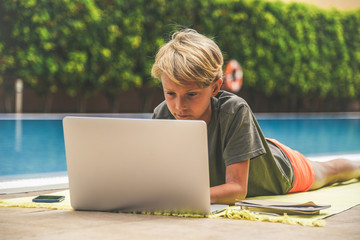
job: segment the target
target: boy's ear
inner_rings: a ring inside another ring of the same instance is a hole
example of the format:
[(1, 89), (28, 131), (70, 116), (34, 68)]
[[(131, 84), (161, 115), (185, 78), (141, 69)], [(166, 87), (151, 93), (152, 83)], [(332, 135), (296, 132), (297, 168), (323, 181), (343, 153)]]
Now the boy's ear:
[(213, 92), (212, 96), (216, 96), (219, 91), (221, 88), (223, 81), (220, 77), (219, 79), (214, 82), (213, 85)]

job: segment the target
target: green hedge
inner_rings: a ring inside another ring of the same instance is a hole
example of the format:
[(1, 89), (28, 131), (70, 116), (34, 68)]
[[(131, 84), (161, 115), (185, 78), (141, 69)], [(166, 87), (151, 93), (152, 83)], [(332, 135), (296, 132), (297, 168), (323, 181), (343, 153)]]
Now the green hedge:
[[(243, 66), (245, 89), (254, 89), (267, 96), (276, 94), (284, 96), (313, 96), (339, 98), (358, 98), (360, 94), (360, 10), (348, 12), (332, 10), (322, 10), (306, 4), (258, 1), (224, 0), (95, 0), (1, 0), (0, 4), (0, 82), (5, 88), (16, 78), (23, 78), (27, 85), (35, 90), (39, 96), (47, 97), (62, 87), (70, 96), (77, 96), (84, 101), (89, 96), (99, 91), (103, 92), (114, 105), (117, 94), (132, 88), (142, 89), (155, 87), (156, 83), (150, 76), (150, 70), (157, 50), (169, 37), (169, 32), (174, 31), (179, 25), (193, 28), (206, 35), (212, 36), (224, 52), (225, 62), (231, 59), (237, 59)], [(85, 111), (84, 107), (81, 103), (79, 109)]]
[(256, 88), (268, 95), (276, 93), (303, 95), (302, 94), (339, 97), (359, 97), (360, 89), (359, 73), (360, 61), (355, 54), (359, 55), (360, 17), (360, 11), (350, 13), (344, 12), (320, 10), (304, 4), (290, 4), (262, 2), (243, 2), (235, 1), (230, 4), (226, 1), (221, 4), (213, 14), (223, 21), (215, 32), (223, 38), (228, 35), (228, 39), (221, 40), (220, 44), (223, 50), (228, 53), (226, 58), (234, 58), (240, 60), (244, 69), (244, 78), (247, 84)]

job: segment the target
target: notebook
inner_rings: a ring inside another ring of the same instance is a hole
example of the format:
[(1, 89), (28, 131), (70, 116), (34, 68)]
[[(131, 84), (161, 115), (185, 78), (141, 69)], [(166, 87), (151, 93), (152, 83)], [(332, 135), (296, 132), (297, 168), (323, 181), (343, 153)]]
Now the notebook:
[(247, 209), (249, 210), (270, 213), (282, 214), (286, 213), (290, 215), (316, 215), (320, 214), (320, 210), (323, 210), (331, 207), (331, 205), (318, 205), (311, 201), (301, 203), (287, 202), (278, 201), (258, 200), (245, 200), (240, 202), (235, 203), (236, 206), (240, 206), (242, 210), (243, 209)]
[[(157, 211), (178, 210), (199, 211), (205, 214), (210, 214), (210, 200), (207, 133), (207, 127), (205, 122), (192, 120), (166, 120), (84, 117), (64, 117), (63, 125), (71, 204), (74, 209), (81, 210), (109, 211), (113, 210), (134, 211)], [(224, 206), (213, 206), (214, 211)]]

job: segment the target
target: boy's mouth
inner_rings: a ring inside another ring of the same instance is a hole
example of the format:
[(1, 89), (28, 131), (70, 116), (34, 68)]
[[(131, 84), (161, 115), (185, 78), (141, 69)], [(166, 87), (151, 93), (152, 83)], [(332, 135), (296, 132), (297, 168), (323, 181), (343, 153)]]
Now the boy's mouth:
[(185, 119), (189, 117), (189, 115), (177, 114), (176, 115), (178, 119)]

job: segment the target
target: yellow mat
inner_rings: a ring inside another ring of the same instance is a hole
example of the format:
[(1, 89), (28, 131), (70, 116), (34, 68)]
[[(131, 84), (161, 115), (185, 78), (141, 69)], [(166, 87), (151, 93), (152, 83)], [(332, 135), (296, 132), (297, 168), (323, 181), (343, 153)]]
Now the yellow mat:
[(257, 214), (250, 214), (250, 217), (246, 211), (239, 212), (239, 207), (229, 207), (226, 211), (219, 214), (216, 217), (222, 216), (223, 217), (238, 219), (246, 219), (258, 221), (280, 222), (290, 224), (298, 224), (306, 226), (324, 226), (325, 222), (324, 219), (333, 215), (344, 211), (360, 204), (360, 181), (356, 180), (352, 180), (345, 183), (330, 186), (318, 190), (284, 195), (268, 196), (264, 196), (249, 198), (246, 200), (268, 200), (289, 202), (298, 203), (304, 203), (310, 201), (312, 201), (320, 205), (331, 205), (331, 207), (320, 211), (320, 214), (316, 215), (286, 215), (279, 217), (275, 217)]
[[(240, 207), (232, 206), (208, 217), (211, 218), (220, 218), (243, 219), (257, 221), (279, 222), (289, 224), (298, 224), (306, 226), (323, 226), (325, 218), (343, 211), (360, 204), (360, 181), (356, 180), (353, 180), (348, 182), (327, 187), (314, 191), (284, 195), (255, 197), (246, 199), (252, 199), (267, 200), (282, 201), (300, 203), (312, 201), (320, 205), (331, 205), (331, 208), (320, 211), (320, 214), (316, 215), (292, 215), (272, 216), (254, 213), (247, 210), (241, 210)], [(51, 195), (65, 195), (65, 200), (58, 203), (35, 203), (31, 201), (34, 196), (0, 200), (0, 207), (14, 207), (37, 208), (42, 208), (64, 210), (71, 210), (69, 191), (67, 190), (54, 193)], [(188, 217), (198, 217), (198, 215), (194, 216), (190, 214), (152, 213), (144, 213), (147, 214), (170, 215)]]

